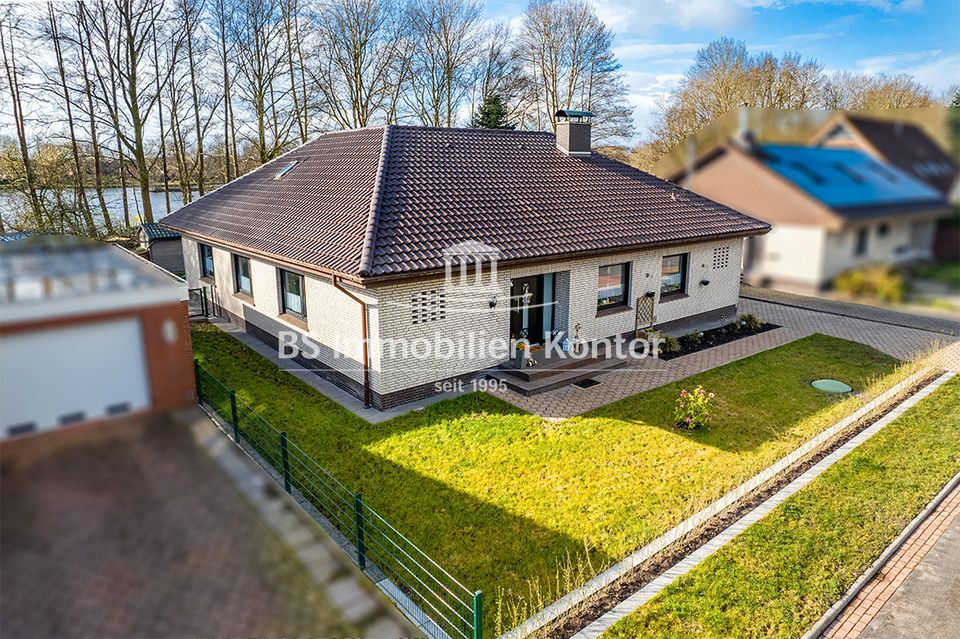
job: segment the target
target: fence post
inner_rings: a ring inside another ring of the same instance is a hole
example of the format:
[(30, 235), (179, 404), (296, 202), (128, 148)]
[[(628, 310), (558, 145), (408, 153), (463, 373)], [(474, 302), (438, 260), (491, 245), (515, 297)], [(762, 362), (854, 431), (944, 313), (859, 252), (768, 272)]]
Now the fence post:
[(482, 591), (476, 591), (473, 596), (473, 639), (482, 639), (482, 599), (483, 595)]
[(239, 444), (240, 442), (238, 419), (238, 415), (236, 398), (235, 389), (231, 388), (229, 391), (230, 395), (231, 413), (235, 443)]
[(194, 358), (194, 364), (195, 382), (197, 398), (199, 404), (203, 405), (203, 399), (201, 382), (200, 373), (200, 369), (199, 360), (196, 358)]
[(366, 565), (365, 554), (366, 554), (364, 524), (363, 505), (361, 493), (354, 494), (354, 504), (356, 528), (357, 547), (357, 559), (360, 569), (364, 570)]
[(285, 432), (281, 432), (280, 437), (281, 453), (283, 470), (283, 474), (285, 490), (289, 493), (291, 492), (291, 486), (289, 466), (288, 453), (287, 436)]

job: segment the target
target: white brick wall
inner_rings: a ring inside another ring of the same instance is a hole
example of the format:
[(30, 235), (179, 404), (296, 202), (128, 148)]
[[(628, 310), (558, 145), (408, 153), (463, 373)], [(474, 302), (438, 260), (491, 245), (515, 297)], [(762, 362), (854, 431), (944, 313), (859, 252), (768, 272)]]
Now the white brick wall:
[[(510, 279), (553, 272), (564, 273), (557, 281), (558, 304), (555, 325), (560, 329), (581, 324), (580, 337), (589, 341), (635, 330), (635, 300), (649, 290), (658, 294), (653, 316), (658, 324), (736, 304), (738, 299), (742, 239), (694, 244), (684, 247), (631, 252), (512, 268), (501, 264), (495, 285), (485, 275), (484, 286), (444, 288), (443, 277), (405, 281), (367, 289), (349, 288), (368, 303), (372, 391), (385, 394), (494, 366), (507, 359), (489, 351), (489, 340), (510, 338)], [(329, 280), (306, 274), (307, 336), (327, 348), (319, 359), (362, 384), (362, 343), (358, 304), (333, 287)], [(215, 273), (214, 302), (270, 332), (286, 329), (305, 334), (300, 328), (279, 318), (277, 265), (258, 258), (250, 258), (254, 303), (235, 296), (231, 251), (214, 245)], [(630, 262), (629, 309), (597, 318), (597, 278), (599, 266)], [(688, 252), (688, 297), (661, 303), (659, 299), (661, 264), (663, 255)], [(445, 291), (445, 318), (414, 325), (411, 313), (411, 297), (421, 292)], [(418, 359), (410, 349), (434, 348), (436, 335), (460, 340), (466, 347), (453, 358)], [(187, 282), (191, 288), (200, 286), (198, 249), (195, 240), (183, 238)], [(730, 247), (728, 266), (713, 270), (713, 250), (717, 247)], [(388, 340), (402, 338), (409, 348), (396, 347), (392, 357)], [(497, 296), (497, 307), (490, 309), (490, 299)], [(706, 286), (699, 284), (704, 278), (711, 282)], [(331, 349), (344, 357), (334, 358)], [(474, 349), (469, 348), (472, 333)]]

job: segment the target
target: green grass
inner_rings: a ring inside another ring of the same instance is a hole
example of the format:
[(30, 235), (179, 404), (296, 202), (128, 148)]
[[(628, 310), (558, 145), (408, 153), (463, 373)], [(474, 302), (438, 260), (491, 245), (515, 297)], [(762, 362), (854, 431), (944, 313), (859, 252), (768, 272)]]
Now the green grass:
[(701, 637), (800, 637), (833, 604), (953, 475), (960, 471), (960, 377), (955, 377), (811, 483), (648, 603), (607, 631), (607, 639)]
[(912, 269), (912, 276), (916, 279), (932, 280), (944, 284), (953, 290), (960, 291), (960, 262), (953, 260), (945, 260), (934, 263), (920, 265)]
[[(856, 408), (862, 399), (827, 395), (809, 387), (815, 378), (838, 378), (869, 395), (893, 383), (896, 361), (869, 347), (819, 334), (615, 403), (576, 418), (554, 423), (523, 412), (487, 394), (470, 394), (375, 425), (363, 421), (212, 326), (199, 325), (193, 334), (195, 352), (204, 365), (348, 486), (461, 581), (487, 593), (488, 616), (498, 598), (512, 605), (499, 625), (508, 624), (664, 532)], [(692, 388), (699, 383), (718, 395), (711, 430), (692, 434), (673, 428), (673, 404), (681, 387)], [(578, 571), (557, 571), (569, 557)], [(495, 630), (498, 623), (488, 620), (487, 630)]]

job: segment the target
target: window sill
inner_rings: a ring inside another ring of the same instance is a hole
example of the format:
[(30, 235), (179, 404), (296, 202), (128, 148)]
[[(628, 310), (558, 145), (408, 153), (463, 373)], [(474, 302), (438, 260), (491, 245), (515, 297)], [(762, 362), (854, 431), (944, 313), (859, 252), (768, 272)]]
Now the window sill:
[(662, 303), (674, 301), (688, 298), (690, 296), (686, 293), (677, 292), (659, 296), (659, 301)]
[(278, 318), (294, 326), (303, 330), (308, 330), (307, 322), (302, 319), (296, 317), (287, 313), (280, 314)]
[(215, 285), (215, 277), (213, 276), (201, 276), (199, 279), (200, 282), (213, 286)]
[(601, 309), (597, 309), (596, 317), (602, 317), (624, 313), (632, 310), (632, 308), (625, 304), (616, 304), (618, 305), (609, 306)]
[(238, 291), (233, 294), (233, 297), (249, 304), (255, 306), (254, 298), (250, 295), (246, 293)]

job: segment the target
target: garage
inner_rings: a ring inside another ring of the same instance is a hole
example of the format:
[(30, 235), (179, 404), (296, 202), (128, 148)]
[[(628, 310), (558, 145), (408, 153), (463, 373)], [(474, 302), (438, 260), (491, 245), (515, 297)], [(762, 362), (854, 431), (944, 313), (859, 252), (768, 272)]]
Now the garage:
[(0, 436), (15, 436), (150, 408), (150, 391), (140, 319), (135, 316), (116, 320), (77, 324), (28, 332), (7, 334), (0, 337), (0, 384), (3, 393), (0, 403)]

